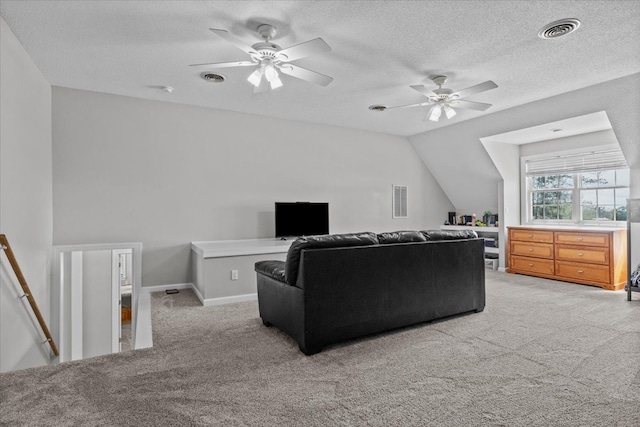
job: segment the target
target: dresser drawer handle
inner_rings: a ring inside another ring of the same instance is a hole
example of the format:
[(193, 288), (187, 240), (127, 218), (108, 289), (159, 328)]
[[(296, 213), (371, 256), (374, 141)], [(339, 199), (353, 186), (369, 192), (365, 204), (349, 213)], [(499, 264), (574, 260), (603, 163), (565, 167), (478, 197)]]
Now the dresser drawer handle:
[(533, 252), (533, 248), (528, 248), (529, 253), (530, 252)]
[(576, 272), (581, 274), (585, 272), (582, 270), (576, 270), (578, 271)]
[(585, 239), (582, 237), (578, 237), (577, 239), (578, 241), (582, 241)]
[(531, 238), (534, 236), (531, 234), (529, 234), (528, 237)]
[(577, 255), (581, 257), (583, 256), (583, 253), (578, 253)]
[(529, 267), (533, 267), (535, 265), (533, 263), (529, 263), (528, 265)]

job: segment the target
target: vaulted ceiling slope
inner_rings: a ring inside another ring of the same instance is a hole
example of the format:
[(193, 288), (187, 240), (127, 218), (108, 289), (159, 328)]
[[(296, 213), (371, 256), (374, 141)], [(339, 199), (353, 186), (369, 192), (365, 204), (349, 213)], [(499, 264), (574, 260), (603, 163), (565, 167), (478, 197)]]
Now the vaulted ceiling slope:
[[(266, 1), (28, 1), (0, 0), (0, 12), (50, 84), (59, 86), (366, 130), (406, 136), (410, 136), (640, 72), (640, 1)], [(252, 67), (218, 69), (188, 66), (195, 63), (247, 60), (246, 54), (208, 29), (224, 29), (250, 45), (260, 40), (256, 30), (262, 22), (278, 28), (274, 42), (285, 48), (320, 36), (333, 50), (301, 59), (295, 63), (335, 78), (326, 88), (283, 75), (283, 88), (256, 94), (247, 80)], [(368, 109), (371, 104), (400, 105), (425, 101), (410, 85), (432, 85), (430, 77), (441, 74), (448, 76), (447, 86), (457, 91), (491, 79), (499, 88), (469, 97), (472, 101), (494, 104), (486, 112), (462, 110), (452, 119), (441, 118), (439, 122), (424, 121), (429, 107), (423, 107), (375, 112)], [(564, 18), (577, 18), (582, 22), (577, 31), (561, 38), (543, 41), (537, 33), (546, 24)], [(226, 77), (225, 83), (209, 83), (199, 76), (204, 71), (218, 72)], [(173, 86), (173, 92), (162, 91), (161, 86)]]

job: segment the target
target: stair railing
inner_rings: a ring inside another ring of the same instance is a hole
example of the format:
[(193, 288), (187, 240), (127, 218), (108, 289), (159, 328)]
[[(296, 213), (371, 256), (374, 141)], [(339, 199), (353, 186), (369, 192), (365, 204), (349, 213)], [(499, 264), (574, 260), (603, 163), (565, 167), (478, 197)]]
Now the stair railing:
[(23, 290), (23, 294), (20, 298), (26, 297), (35, 315), (44, 334), (47, 339), (43, 343), (49, 343), (55, 356), (59, 355), (58, 349), (54, 341), (43, 317), (24, 277), (7, 239), (6, 235), (0, 233), (0, 247), (4, 250), (16, 276)]

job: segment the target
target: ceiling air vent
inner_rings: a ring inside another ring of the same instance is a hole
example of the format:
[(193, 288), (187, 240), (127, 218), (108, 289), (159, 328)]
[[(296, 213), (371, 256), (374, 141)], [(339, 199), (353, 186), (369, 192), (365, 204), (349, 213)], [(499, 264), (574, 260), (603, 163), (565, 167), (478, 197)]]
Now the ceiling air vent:
[(549, 39), (558, 38), (566, 35), (576, 30), (580, 25), (580, 21), (577, 19), (570, 18), (572, 19), (564, 19), (557, 21), (551, 23), (545, 26), (538, 32), (538, 36), (543, 39)]
[(203, 79), (209, 82), (216, 83), (221, 83), (225, 81), (225, 77), (223, 75), (212, 73), (207, 73), (202, 73), (201, 76)]

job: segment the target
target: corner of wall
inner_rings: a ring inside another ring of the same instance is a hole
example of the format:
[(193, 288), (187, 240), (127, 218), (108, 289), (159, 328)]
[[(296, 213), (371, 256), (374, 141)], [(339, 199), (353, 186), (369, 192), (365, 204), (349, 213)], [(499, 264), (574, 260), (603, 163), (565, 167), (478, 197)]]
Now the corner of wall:
[[(4, 20), (0, 18), (0, 129), (0, 228), (7, 236), (34, 298), (38, 304), (45, 320), (49, 319), (50, 295), (50, 269), (53, 234), (52, 165), (52, 140), (51, 87), (43, 76)], [(49, 350), (43, 343), (42, 333), (29, 306), (19, 297), (21, 289), (11, 268), (2, 255), (2, 282), (0, 288), (0, 372), (26, 368), (50, 363)]]

